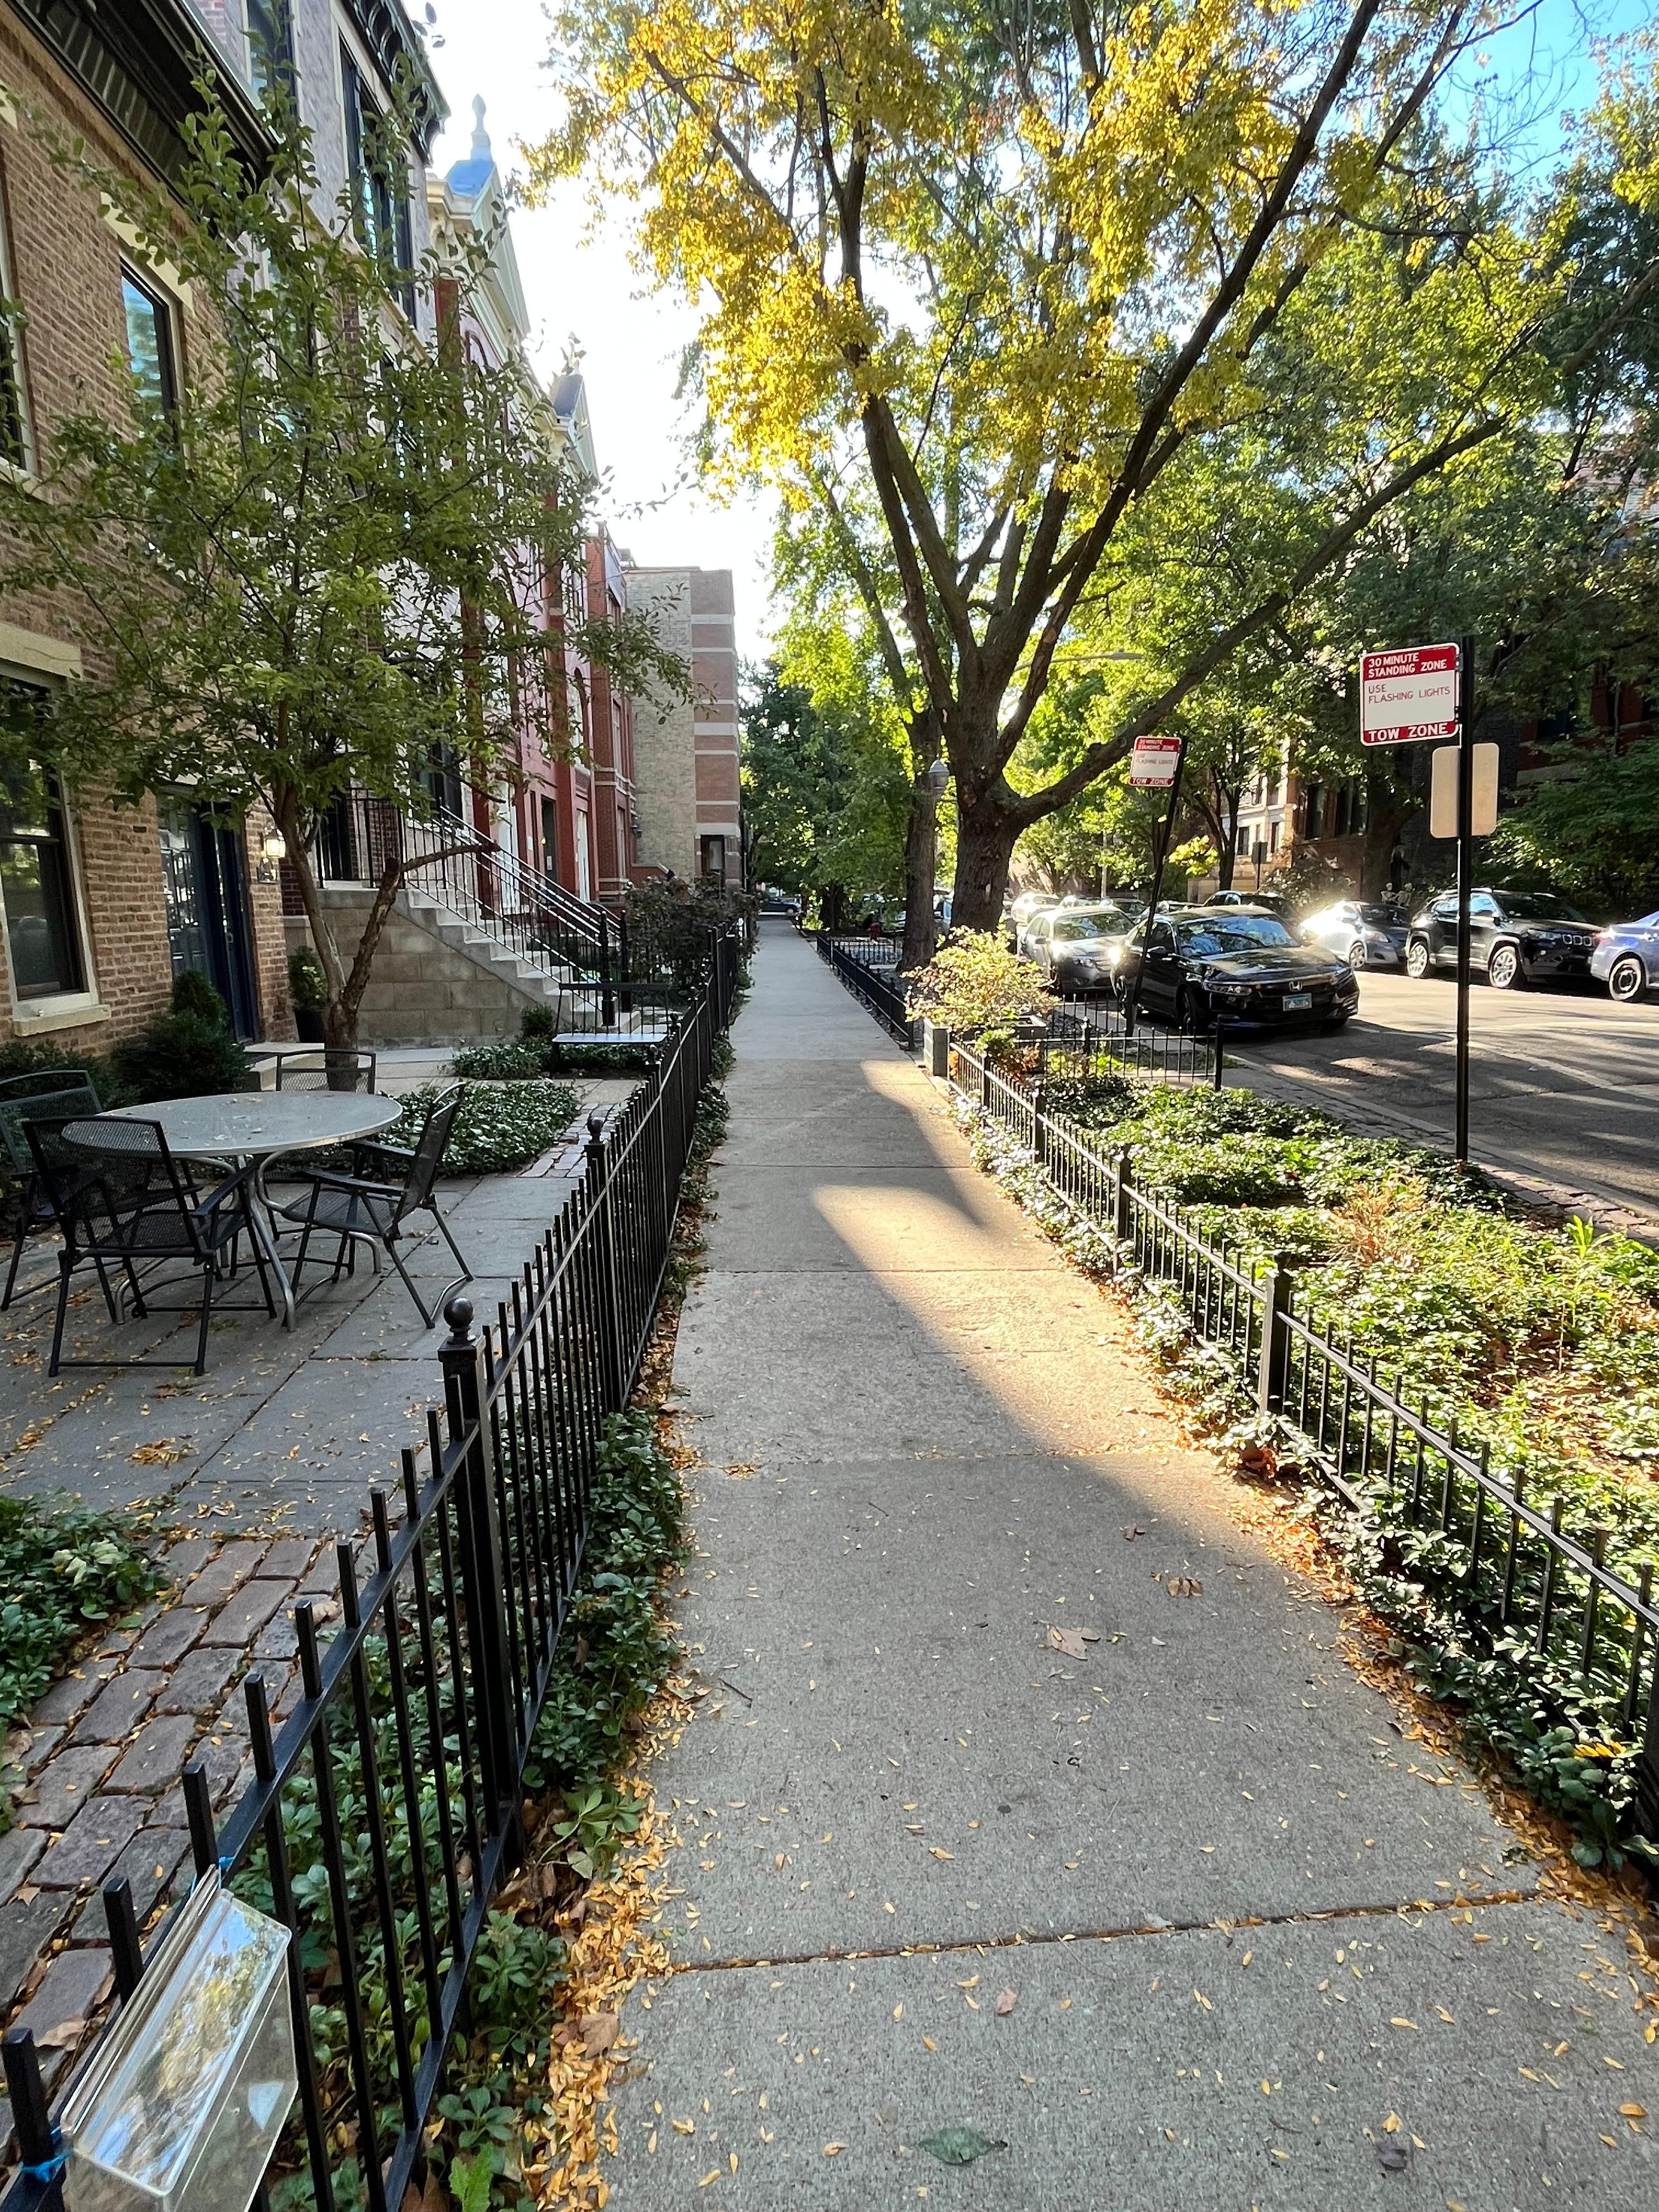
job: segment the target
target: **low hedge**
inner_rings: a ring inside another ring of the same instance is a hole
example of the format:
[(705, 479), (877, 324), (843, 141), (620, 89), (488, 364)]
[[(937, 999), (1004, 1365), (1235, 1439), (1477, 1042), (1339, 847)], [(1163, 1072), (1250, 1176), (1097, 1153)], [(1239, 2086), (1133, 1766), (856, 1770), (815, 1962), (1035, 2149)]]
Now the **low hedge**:
[[(507, 1083), (466, 1080), (441, 1172), (447, 1176), (509, 1173), (529, 1164), (554, 1145), (569, 1127), (576, 1113), (577, 1094), (570, 1085), (539, 1079)], [(423, 1085), (404, 1095), (401, 1116), (385, 1139), (394, 1145), (413, 1145), (428, 1108), (445, 1085)]]

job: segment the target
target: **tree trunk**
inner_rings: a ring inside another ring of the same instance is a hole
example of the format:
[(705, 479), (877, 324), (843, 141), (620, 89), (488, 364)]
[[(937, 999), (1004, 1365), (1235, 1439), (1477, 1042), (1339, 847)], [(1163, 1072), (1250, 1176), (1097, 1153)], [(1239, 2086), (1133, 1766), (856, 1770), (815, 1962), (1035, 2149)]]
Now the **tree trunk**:
[(1420, 799), (1379, 780), (1371, 782), (1361, 861), (1360, 897), (1376, 900), (1389, 887), (1389, 860), (1405, 823), (1420, 809)]
[(1223, 832), (1218, 855), (1218, 887), (1224, 890), (1232, 887), (1237, 846), (1237, 825), (1243, 795), (1242, 788), (1222, 792), (1221, 817)]
[(1000, 921), (1012, 853), (1022, 826), (995, 791), (976, 797), (963, 793), (959, 783), (957, 868), (953, 892), (953, 927), (994, 933)]
[(924, 967), (933, 955), (936, 935), (933, 907), (938, 803), (920, 774), (913, 783), (907, 829), (905, 866), (905, 920), (900, 966), (906, 971)]

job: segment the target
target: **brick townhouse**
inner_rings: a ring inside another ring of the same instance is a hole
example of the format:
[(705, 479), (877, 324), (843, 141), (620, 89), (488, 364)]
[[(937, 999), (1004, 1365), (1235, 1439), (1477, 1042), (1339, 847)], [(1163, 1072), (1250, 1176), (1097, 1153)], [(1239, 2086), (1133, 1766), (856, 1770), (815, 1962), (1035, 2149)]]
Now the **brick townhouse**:
[[(0, 0), (0, 465), (26, 477), (66, 415), (91, 409), (114, 413), (125, 401), (110, 364), (124, 357), (163, 405), (191, 374), (208, 340), (198, 303), (169, 266), (144, 259), (117, 220), (53, 169), (34, 120), (86, 142), (94, 158), (153, 187), (177, 178), (186, 155), (181, 129), (197, 100), (191, 80), (210, 58), (240, 155), (256, 167), (270, 154), (257, 98), (267, 69), (285, 71), (313, 138), (322, 197), (331, 204), (347, 190), (404, 258), (418, 258), (428, 238), (422, 145), (410, 149), (408, 188), (365, 167), (364, 129), (385, 108), (395, 71), (410, 71), (418, 131), (428, 140), (445, 112), (420, 43), (395, 0)], [(174, 975), (191, 969), (208, 975), (245, 1037), (292, 1036), (278, 868), (279, 846), (265, 820), (234, 830), (209, 820), (185, 788), (156, 793), (133, 810), (35, 770), (0, 797), (0, 900), (5, 910), (0, 1039), (51, 1039), (94, 1051), (139, 1027), (167, 1003)], [(68, 599), (12, 595), (0, 607), (0, 681), (38, 692), (97, 676), (96, 622)], [(405, 310), (428, 336), (432, 307), (410, 294)]]

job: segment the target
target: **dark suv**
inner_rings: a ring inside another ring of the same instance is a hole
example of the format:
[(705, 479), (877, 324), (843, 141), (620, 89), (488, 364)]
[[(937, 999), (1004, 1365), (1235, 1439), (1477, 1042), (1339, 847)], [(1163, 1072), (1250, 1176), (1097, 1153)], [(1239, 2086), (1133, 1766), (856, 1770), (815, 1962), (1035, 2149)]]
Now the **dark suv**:
[[(1480, 889), (1471, 892), (1471, 963), (1495, 988), (1506, 990), (1533, 981), (1587, 977), (1599, 933), (1574, 908), (1552, 894)], [(1450, 892), (1436, 898), (1413, 916), (1406, 949), (1407, 975), (1421, 979), (1436, 968), (1455, 968), (1458, 899)]]

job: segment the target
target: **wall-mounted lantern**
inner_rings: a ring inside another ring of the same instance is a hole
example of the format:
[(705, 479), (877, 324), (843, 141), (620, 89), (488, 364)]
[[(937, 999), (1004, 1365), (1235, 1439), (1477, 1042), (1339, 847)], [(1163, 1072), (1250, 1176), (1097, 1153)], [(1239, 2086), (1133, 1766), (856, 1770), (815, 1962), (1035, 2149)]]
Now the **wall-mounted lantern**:
[(216, 1870), (198, 1881), (63, 2110), (61, 2123), (68, 2154), (63, 2187), (67, 2212), (246, 2212), (253, 2201), (298, 2088), (286, 1962), (289, 1931), (222, 1888)]
[(274, 883), (278, 880), (278, 864), (287, 857), (288, 849), (285, 837), (279, 829), (273, 827), (264, 832), (260, 842), (260, 858), (256, 872), (256, 880), (261, 883)]

